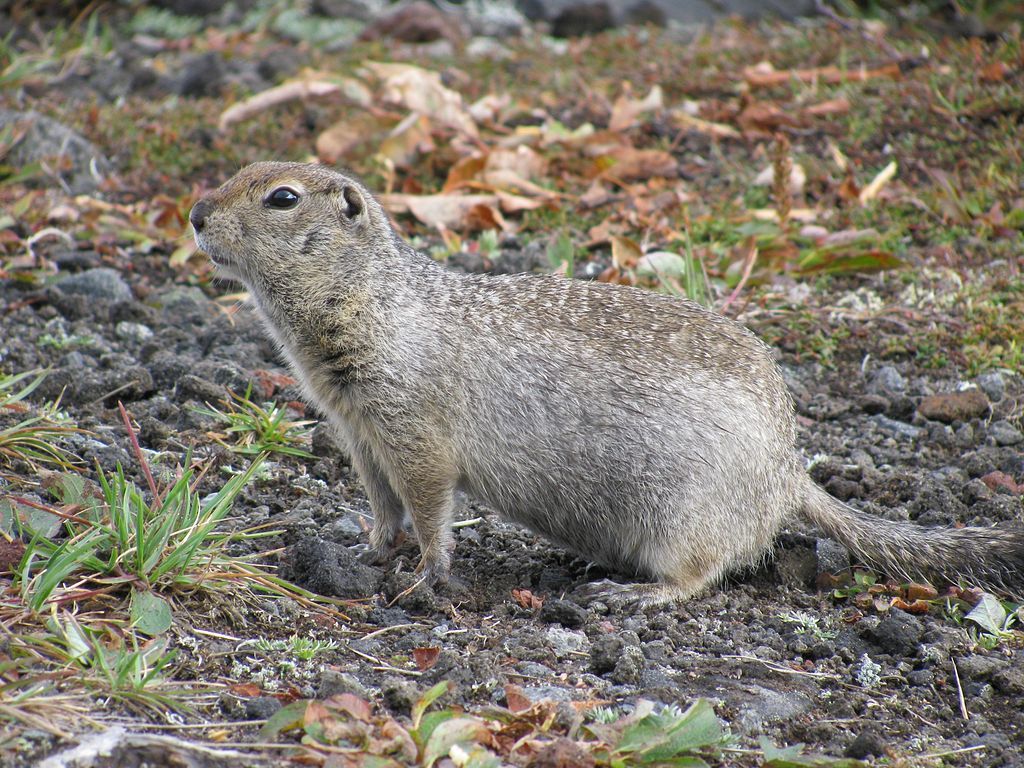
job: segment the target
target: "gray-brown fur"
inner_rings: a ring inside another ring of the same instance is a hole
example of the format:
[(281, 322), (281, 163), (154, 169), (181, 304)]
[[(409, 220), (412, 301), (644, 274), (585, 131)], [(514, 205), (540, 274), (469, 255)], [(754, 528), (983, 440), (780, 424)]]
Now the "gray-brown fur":
[[(599, 563), (659, 580), (649, 599), (691, 595), (730, 569), (760, 559), (787, 517), (802, 515), (867, 559), (894, 570), (974, 576), (994, 583), (1019, 584), (1024, 567), (1024, 533), (983, 529), (937, 530), (866, 517), (814, 486), (797, 458), (792, 401), (767, 347), (742, 326), (689, 302), (635, 289), (545, 276), (468, 276), (450, 273), (400, 240), (381, 207), (358, 181), (321, 166), (258, 162), (197, 203), (191, 215), (199, 245), (226, 275), (245, 283), (256, 307), (309, 395), (339, 429), (365, 486), (375, 517), (370, 539), (372, 557), (384, 561), (408, 514), (422, 551), (421, 570), (433, 581), (448, 578), (454, 494), (460, 488), (515, 521)], [(297, 205), (284, 211), (264, 204), (268, 194), (282, 186), (299, 193)]]

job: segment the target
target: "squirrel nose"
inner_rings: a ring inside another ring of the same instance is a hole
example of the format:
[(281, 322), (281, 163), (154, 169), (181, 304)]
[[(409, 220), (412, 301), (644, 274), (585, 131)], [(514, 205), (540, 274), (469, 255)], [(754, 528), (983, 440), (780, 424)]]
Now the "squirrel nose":
[(195, 231), (200, 232), (204, 228), (206, 219), (213, 207), (206, 199), (201, 199), (193, 207), (189, 215), (189, 219)]

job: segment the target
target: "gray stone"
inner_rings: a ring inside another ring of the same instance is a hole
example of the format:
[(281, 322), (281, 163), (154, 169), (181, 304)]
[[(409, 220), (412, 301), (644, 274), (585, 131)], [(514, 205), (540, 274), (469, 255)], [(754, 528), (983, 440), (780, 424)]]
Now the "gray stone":
[(285, 558), (287, 565), (281, 570), (284, 577), (307, 589), (320, 594), (345, 598), (364, 598), (374, 595), (382, 586), (382, 572), (378, 569), (361, 563), (353, 552), (346, 548), (316, 537), (306, 537), (290, 547)]
[(981, 375), (977, 379), (977, 385), (986, 395), (991, 402), (998, 402), (1004, 397), (1006, 384), (1004, 378), (999, 372), (993, 371)]
[(815, 4), (813, 0), (596, 0), (517, 0), (517, 4), (527, 17), (553, 20), (572, 7), (600, 5), (606, 7), (609, 16), (614, 24), (660, 21), (682, 25), (709, 24), (733, 16), (755, 18), (770, 15), (789, 18), (815, 13)]
[(773, 722), (780, 722), (794, 719), (805, 713), (810, 707), (811, 701), (805, 694), (794, 692), (781, 692), (758, 686), (750, 686), (747, 690), (749, 697), (740, 708), (740, 712), (734, 723), (740, 732), (751, 735), (763, 732), (765, 724)]
[(576, 653), (585, 653), (589, 645), (589, 640), (583, 632), (567, 630), (556, 626), (548, 627), (546, 635), (549, 646), (556, 658), (562, 659)]
[(56, 288), (65, 293), (82, 295), (107, 301), (124, 301), (131, 300), (133, 296), (131, 289), (116, 270), (108, 268), (97, 268), (62, 278), (56, 284)]
[(567, 628), (574, 629), (582, 626), (586, 621), (588, 614), (587, 610), (572, 602), (555, 598), (549, 598), (543, 602), (540, 612), (540, 619), (546, 622), (557, 623)]
[(153, 331), (147, 326), (143, 324), (124, 321), (116, 323), (115, 330), (115, 335), (120, 339), (140, 343), (149, 339), (154, 335)]
[(989, 426), (988, 431), (989, 436), (995, 441), (996, 445), (1003, 446), (1010, 446), (1019, 444), (1024, 442), (1024, 434), (1009, 422), (1005, 420), (1001, 420), (993, 423)]
[(883, 431), (891, 433), (900, 438), (911, 440), (917, 440), (922, 432), (921, 428), (890, 418), (881, 414), (876, 414), (870, 418)]
[(904, 378), (895, 367), (888, 365), (882, 367), (875, 371), (868, 384), (867, 389), (869, 393), (880, 395), (888, 393), (896, 393), (905, 391), (906, 387), (906, 382)]
[(90, 194), (98, 189), (105, 175), (110, 172), (111, 163), (95, 145), (73, 130), (59, 122), (34, 111), (22, 112), (0, 109), (0, 131), (13, 123), (15, 133), (25, 130), (23, 137), (8, 150), (4, 162), (18, 169), (37, 163), (41, 164), (53, 174), (57, 174), (61, 183), (73, 194)]
[(819, 580), (822, 576), (839, 574), (849, 569), (851, 564), (849, 552), (845, 546), (830, 538), (822, 538), (817, 540), (816, 545), (817, 569)]
[(624, 685), (635, 685), (640, 682), (646, 666), (646, 659), (640, 647), (634, 645), (630, 645), (623, 648), (620, 655), (610, 676), (613, 682)]
[(892, 612), (867, 633), (870, 639), (884, 651), (895, 656), (912, 657), (917, 655), (919, 645), (924, 634), (924, 628), (920, 620), (909, 614), (897, 610)]
[(325, 699), (331, 696), (347, 693), (367, 701), (371, 697), (369, 691), (351, 674), (338, 671), (326, 666), (322, 671), (317, 691), (317, 698)]
[(247, 700), (244, 707), (245, 717), (249, 720), (264, 720), (268, 719), (282, 708), (282, 703), (277, 699), (271, 696), (261, 696)]

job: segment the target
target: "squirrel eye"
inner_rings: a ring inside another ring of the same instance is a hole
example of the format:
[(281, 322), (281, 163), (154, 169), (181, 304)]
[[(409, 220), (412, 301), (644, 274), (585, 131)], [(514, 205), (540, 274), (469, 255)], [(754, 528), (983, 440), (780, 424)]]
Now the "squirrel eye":
[(294, 207), (299, 202), (299, 194), (292, 189), (287, 187), (280, 187), (273, 190), (266, 198), (264, 202), (267, 207), (282, 209), (286, 209)]

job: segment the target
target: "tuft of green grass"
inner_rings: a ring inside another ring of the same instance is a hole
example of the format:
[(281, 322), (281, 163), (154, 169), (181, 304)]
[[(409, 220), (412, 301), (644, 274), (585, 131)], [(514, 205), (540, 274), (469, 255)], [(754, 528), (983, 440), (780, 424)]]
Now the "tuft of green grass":
[[(251, 383), (243, 396), (230, 392), (230, 399), (223, 401), (224, 410), (211, 407), (194, 409), (199, 413), (215, 418), (225, 427), (225, 434), (209, 434), (216, 442), (239, 454), (251, 456), (267, 453), (274, 453), (303, 458), (313, 458), (313, 454), (300, 447), (310, 433), (309, 426), (316, 422), (309, 420), (289, 420), (285, 408), (271, 402), (260, 404), (251, 400), (252, 388)], [(226, 440), (229, 436), (235, 436), (233, 443)]]
[(6, 420), (5, 415), (25, 416), (11, 425), (0, 427), (0, 466), (9, 466), (20, 460), (36, 472), (40, 464), (47, 464), (71, 470), (76, 460), (58, 441), (78, 430), (75, 426), (68, 424), (57, 403), (34, 407), (26, 401), (29, 395), (39, 387), (47, 372), (35, 370), (12, 375), (0, 375), (0, 419)]

